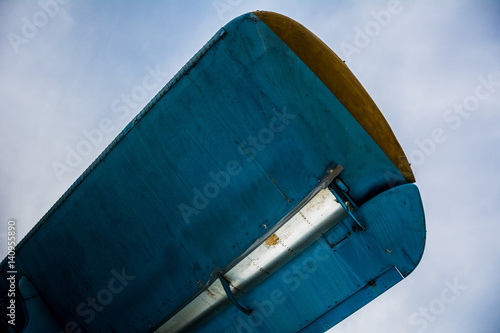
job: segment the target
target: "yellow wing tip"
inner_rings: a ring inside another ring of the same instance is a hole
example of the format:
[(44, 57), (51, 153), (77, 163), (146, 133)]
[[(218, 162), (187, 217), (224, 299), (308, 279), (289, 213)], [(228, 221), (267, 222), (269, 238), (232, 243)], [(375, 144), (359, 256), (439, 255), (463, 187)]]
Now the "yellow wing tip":
[[(251, 12), (271, 29), (320, 79), (352, 115), (390, 159), (409, 183), (415, 183), (415, 178), (406, 156), (388, 123), (372, 99), (354, 75), (340, 58), (319, 38), (301, 24), (286, 16), (278, 13), (266, 11), (256, 11)], [(342, 80), (337, 79), (342, 76)]]

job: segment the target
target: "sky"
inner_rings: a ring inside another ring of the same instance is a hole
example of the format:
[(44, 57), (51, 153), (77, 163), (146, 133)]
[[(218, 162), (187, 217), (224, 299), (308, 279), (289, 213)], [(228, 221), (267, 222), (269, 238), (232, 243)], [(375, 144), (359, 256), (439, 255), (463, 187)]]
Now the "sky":
[[(255, 10), (270, 10), (289, 16), (312, 31), (343, 59), (374, 100), (388, 121), (411, 162), (423, 200), (427, 227), (426, 249), (421, 263), (409, 277), (333, 328), (331, 332), (409, 333), (414, 332), (494, 333), (500, 330), (500, 299), (497, 289), (500, 284), (500, 197), (498, 169), (500, 156), (500, 1), (298, 1), (192, 0), (176, 1), (0, 0), (0, 226), (0, 256), (6, 256), (7, 221), (15, 219), (19, 241), (126, 125), (189, 59), (223, 26), (237, 16)], [(78, 148), (86, 153), (71, 160), (71, 166), (63, 171), (55, 168)], [(101, 130), (89, 147), (81, 144), (95, 129)], [(142, 86), (141, 95), (127, 102), (123, 97)], [(155, 78), (144, 86), (144, 78), (149, 75)], [(115, 112), (117, 106), (122, 106), (120, 113)]]

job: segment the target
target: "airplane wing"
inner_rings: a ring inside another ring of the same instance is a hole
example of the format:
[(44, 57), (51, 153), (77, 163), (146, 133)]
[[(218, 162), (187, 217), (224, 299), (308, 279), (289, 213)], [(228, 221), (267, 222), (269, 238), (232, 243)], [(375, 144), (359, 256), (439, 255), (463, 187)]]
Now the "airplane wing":
[[(422, 202), (409, 164), (393, 132), (371, 98), (341, 59), (313, 34), (297, 22), (280, 14), (259, 11), (243, 15), (226, 24), (162, 89), (74, 183), (16, 248), (16, 265), (20, 304), (26, 309), (25, 333), (43, 327), (54, 331), (121, 332), (319, 332), (327, 330), (410, 274), (421, 260), (426, 234)], [(2, 262), (0, 288), (4, 295), (9, 285), (8, 258)]]

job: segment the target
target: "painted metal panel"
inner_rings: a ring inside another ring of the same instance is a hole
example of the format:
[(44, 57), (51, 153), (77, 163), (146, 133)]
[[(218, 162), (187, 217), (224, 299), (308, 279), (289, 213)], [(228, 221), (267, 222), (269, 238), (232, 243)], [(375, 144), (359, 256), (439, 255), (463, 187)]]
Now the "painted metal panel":
[(344, 222), (352, 232), (346, 240), (334, 246), (327, 241), (328, 235), (320, 239), (253, 290), (238, 301), (244, 306), (255, 310), (249, 317), (233, 307), (228, 308), (203, 326), (198, 328), (195, 332), (324, 332), (387, 290), (411, 272), (404, 269), (418, 265), (425, 242), (425, 227), (422, 222), (424, 217), (420, 195), (416, 186), (410, 183), (384, 192), (368, 201), (354, 213), (355, 217), (367, 223), (367, 231), (357, 230), (356, 223), (348, 217)]

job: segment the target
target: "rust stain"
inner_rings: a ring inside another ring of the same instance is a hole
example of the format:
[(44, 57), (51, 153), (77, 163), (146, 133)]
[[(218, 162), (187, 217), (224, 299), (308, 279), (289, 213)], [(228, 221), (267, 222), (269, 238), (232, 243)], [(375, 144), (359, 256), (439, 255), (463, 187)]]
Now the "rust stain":
[(315, 198), (308, 203), (305, 207), (306, 211), (309, 212), (313, 212), (321, 209), (325, 206), (327, 199), (327, 198), (324, 193), (320, 192), (319, 192)]
[(265, 244), (269, 246), (273, 246), (277, 244), (279, 239), (276, 235), (277, 234), (274, 234), (269, 237), (269, 238), (265, 240)]
[(206, 294), (213, 299), (216, 299), (216, 295), (214, 294), (207, 288), (205, 291)]

